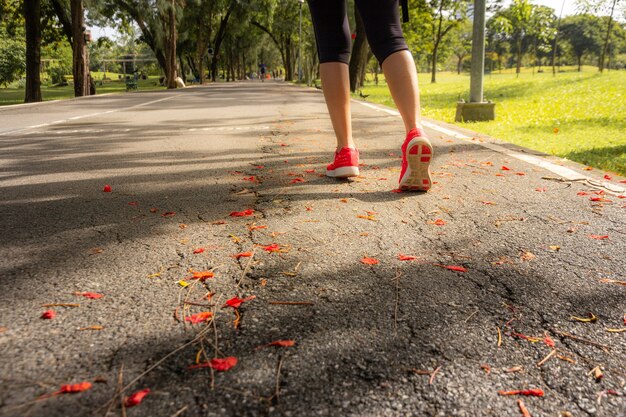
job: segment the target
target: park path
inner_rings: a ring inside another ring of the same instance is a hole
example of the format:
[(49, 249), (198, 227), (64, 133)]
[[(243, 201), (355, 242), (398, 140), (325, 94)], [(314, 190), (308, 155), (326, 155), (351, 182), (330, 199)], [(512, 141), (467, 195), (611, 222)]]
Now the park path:
[[(332, 153), (333, 135), (321, 93), (280, 83), (245, 82), (162, 92), (107, 96), (0, 111), (0, 353), (0, 415), (59, 416), (122, 415), (119, 398), (112, 403), (120, 376), (128, 386), (123, 396), (145, 388), (152, 389), (141, 404), (127, 411), (129, 416), (309, 416), (488, 416), (521, 415), (517, 398), (536, 416), (615, 416), (625, 413), (625, 303), (626, 201), (616, 193), (624, 184), (576, 165), (542, 158), (534, 153), (429, 122), (427, 130), (435, 145), (434, 188), (426, 194), (393, 193), (399, 173), (402, 123), (392, 110), (354, 102), (354, 128), (363, 163), (361, 178), (338, 182), (322, 175)], [(67, 383), (93, 382), (88, 391), (35, 400)], [(237, 357), (234, 368), (221, 372), (201, 366), (213, 357)], [(543, 397), (498, 396), (498, 390), (542, 389)], [(558, 164), (596, 181), (562, 181)], [(214, 318), (194, 325), (186, 320), (203, 311)], [(543, 167), (523, 161), (518, 155), (539, 157)], [(295, 346), (265, 346), (279, 340), (295, 341)], [(49, 308), (57, 314), (52, 320), (39, 318)], [(205, 279), (193, 279), (194, 272), (205, 272)], [(237, 295), (242, 302), (223, 307)], [(83, 293), (103, 294), (93, 300)], [(611, 190), (594, 187), (603, 181)]]

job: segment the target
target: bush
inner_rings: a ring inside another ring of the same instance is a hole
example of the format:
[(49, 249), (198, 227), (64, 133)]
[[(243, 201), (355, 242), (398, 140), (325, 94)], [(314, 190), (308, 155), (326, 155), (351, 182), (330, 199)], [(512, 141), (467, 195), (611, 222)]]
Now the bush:
[(24, 41), (1, 37), (0, 38), (0, 85), (4, 85), (5, 87), (10, 83), (20, 78), (25, 72), (26, 67), (25, 46)]
[(60, 85), (67, 85), (67, 82), (65, 76), (72, 73), (72, 69), (61, 64), (58, 64), (51, 67), (48, 71), (50, 77), (53, 84)]

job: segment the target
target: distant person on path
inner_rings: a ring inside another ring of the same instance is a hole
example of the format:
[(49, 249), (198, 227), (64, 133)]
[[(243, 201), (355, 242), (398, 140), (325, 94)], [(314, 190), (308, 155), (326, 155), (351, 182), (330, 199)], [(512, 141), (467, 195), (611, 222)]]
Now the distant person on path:
[(259, 65), (260, 67), (260, 71), (262, 83), (263, 82), (265, 81), (267, 69), (265, 64), (263, 63)]
[[(432, 146), (421, 128), (417, 74), (414, 61), (403, 36), (399, 13), (399, 0), (354, 0), (364, 23), (369, 44), (384, 72), (389, 89), (403, 120), (406, 131), (405, 141), (401, 147), (403, 156), (398, 188), (405, 190), (426, 191), (431, 188), (432, 182), (429, 167), (433, 155)], [(337, 178), (355, 177), (359, 175), (359, 154), (352, 136), (348, 66), (351, 48), (351, 34), (348, 23), (346, 0), (308, 0), (315, 32), (320, 63), (320, 73), (324, 95), (337, 141), (337, 146), (334, 162), (327, 167), (326, 175)]]

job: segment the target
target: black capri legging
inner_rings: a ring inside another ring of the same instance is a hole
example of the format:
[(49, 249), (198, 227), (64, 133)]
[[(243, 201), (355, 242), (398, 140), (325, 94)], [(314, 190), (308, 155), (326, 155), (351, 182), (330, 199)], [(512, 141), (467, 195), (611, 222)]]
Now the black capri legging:
[[(346, 0), (308, 0), (315, 32), (320, 63), (335, 62), (349, 63), (351, 47), (351, 35), (348, 22)], [(408, 50), (402, 31), (399, 14), (399, 0), (355, 0), (356, 6), (363, 20), (369, 45), (380, 64), (390, 55), (397, 51)]]

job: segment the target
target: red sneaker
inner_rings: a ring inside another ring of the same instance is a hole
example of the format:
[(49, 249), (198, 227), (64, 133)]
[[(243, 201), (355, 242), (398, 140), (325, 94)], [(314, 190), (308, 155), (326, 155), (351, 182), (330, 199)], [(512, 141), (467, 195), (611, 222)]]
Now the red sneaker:
[(345, 147), (335, 153), (334, 162), (328, 165), (326, 171), (326, 176), (337, 178), (344, 178), (359, 176), (359, 170), (358, 166), (359, 162), (359, 154), (357, 149)]
[(409, 132), (401, 148), (403, 153), (402, 166), (399, 182), (399, 187), (401, 190), (422, 191), (427, 191), (431, 188), (432, 182), (429, 166), (433, 156), (433, 152), (432, 145), (426, 137), (423, 130), (416, 128)]

